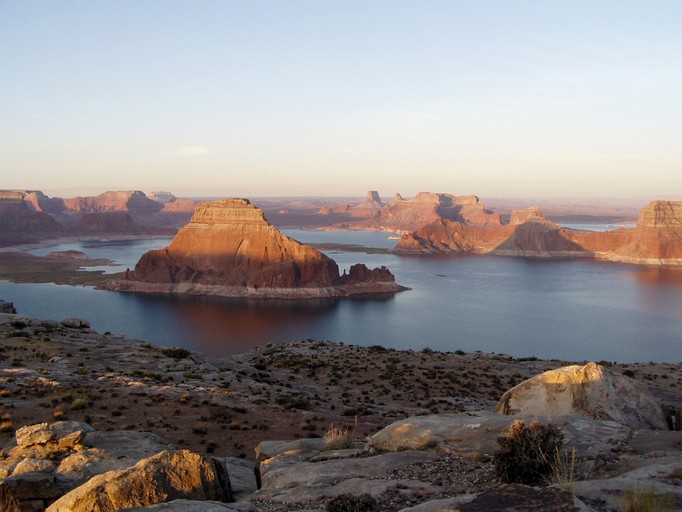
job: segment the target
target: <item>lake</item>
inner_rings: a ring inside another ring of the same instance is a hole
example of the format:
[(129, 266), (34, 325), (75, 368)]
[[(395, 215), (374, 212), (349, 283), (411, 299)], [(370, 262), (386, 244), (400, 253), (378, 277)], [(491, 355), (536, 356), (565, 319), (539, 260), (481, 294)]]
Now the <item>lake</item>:
[[(387, 265), (395, 275), (397, 282), (413, 289), (382, 299), (264, 300), (129, 294), (66, 286), (0, 282), (0, 298), (14, 303), (20, 313), (57, 320), (72, 316), (87, 318), (98, 332), (121, 333), (167, 346), (178, 346), (220, 355), (239, 353), (259, 345), (307, 339), (341, 341), (349, 344), (376, 345), (401, 349), (452, 351), (457, 350), (503, 353), (523, 357), (629, 362), (680, 362), (682, 358), (682, 269), (645, 267), (587, 260), (539, 260), (481, 256), (404, 256), (337, 251), (325, 251), (343, 269), (359, 261), (371, 267)], [(168, 239), (66, 243), (30, 252), (44, 254), (53, 250), (80, 250), (92, 257), (109, 257), (122, 265), (113, 271), (130, 269), (144, 251), (168, 244)], [(388, 249), (396, 244), (383, 232), (325, 232), (283, 230), (301, 242), (357, 244)]]

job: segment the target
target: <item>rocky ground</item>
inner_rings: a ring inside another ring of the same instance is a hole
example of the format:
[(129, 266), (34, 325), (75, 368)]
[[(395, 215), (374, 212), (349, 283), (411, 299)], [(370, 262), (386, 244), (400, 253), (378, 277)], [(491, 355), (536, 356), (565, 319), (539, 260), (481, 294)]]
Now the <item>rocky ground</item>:
[[(10, 442), (19, 426), (70, 419), (88, 423), (98, 431), (128, 430), (153, 432), (165, 443), (213, 456), (250, 458), (281, 457), (281, 449), (257, 447), (264, 441), (320, 438), (334, 427), (345, 428), (358, 443), (399, 419), (428, 415), (491, 410), (506, 390), (537, 374), (569, 363), (555, 360), (517, 359), (501, 354), (398, 351), (377, 346), (363, 347), (310, 340), (282, 345), (268, 345), (241, 355), (222, 359), (180, 349), (160, 348), (142, 341), (90, 330), (86, 321), (46, 321), (3, 312), (0, 316), (0, 392), (3, 407), (0, 429), (0, 445)], [(440, 449), (423, 456), (403, 461), (380, 478), (402, 482), (416, 479), (429, 488), (429, 497), (446, 497), (498, 487), (489, 458), (467, 459)], [(682, 363), (605, 364), (614, 373), (627, 375), (643, 383), (668, 406), (682, 408)], [(383, 510), (398, 510), (418, 502), (419, 492), (408, 489), (402, 492), (394, 491), (394, 503), (385, 501)], [(263, 495), (258, 510), (296, 510), (274, 499), (272, 495)], [(598, 469), (606, 475), (618, 461), (617, 452), (611, 459), (602, 458)], [(359, 465), (357, 478), (370, 479)], [(366, 452), (350, 454), (354, 458), (367, 456)]]

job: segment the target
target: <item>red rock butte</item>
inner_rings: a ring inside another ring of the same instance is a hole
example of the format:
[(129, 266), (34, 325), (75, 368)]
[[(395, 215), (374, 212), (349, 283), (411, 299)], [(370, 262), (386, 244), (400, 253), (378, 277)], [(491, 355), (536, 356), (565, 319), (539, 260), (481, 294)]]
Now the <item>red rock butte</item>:
[(140, 260), (133, 271), (126, 272), (125, 279), (112, 283), (108, 288), (123, 291), (252, 297), (310, 298), (400, 291), (406, 289), (396, 284), (393, 276), (385, 267), (369, 270), (363, 265), (354, 265), (348, 274), (340, 275), (336, 262), (312, 247), (301, 243), (284, 235), (266, 220), (262, 210), (255, 208), (247, 199), (228, 199), (219, 201), (199, 203), (190, 223), (180, 230), (168, 247), (146, 253)]
[(545, 218), (539, 207), (512, 211), (510, 224), (502, 225), (480, 216), (471, 218), (467, 221), (454, 221), (443, 216), (410, 233), (403, 234), (394, 252), (406, 254), (425, 253), (454, 253), (465, 252), (528, 257), (587, 257), (639, 264), (654, 265), (682, 265), (682, 202), (654, 201), (641, 210), (637, 226), (630, 229), (623, 228), (602, 232), (591, 232), (564, 228)]

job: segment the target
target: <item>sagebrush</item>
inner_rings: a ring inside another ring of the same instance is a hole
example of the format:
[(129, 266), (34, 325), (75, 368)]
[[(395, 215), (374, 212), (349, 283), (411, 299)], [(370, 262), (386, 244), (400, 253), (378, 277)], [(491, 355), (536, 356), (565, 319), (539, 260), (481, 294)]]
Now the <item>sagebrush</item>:
[(521, 483), (527, 485), (539, 485), (545, 483), (551, 477), (556, 454), (560, 452), (563, 445), (564, 435), (560, 428), (552, 424), (544, 425), (534, 420), (528, 425), (522, 420), (515, 420), (505, 434), (497, 439), (500, 449), (495, 455), (494, 462), (497, 476), (505, 483)]

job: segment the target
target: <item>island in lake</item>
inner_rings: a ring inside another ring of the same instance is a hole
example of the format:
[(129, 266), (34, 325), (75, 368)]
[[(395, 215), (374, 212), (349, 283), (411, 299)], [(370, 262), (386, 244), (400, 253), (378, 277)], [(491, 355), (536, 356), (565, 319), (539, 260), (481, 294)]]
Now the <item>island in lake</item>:
[(255, 208), (247, 199), (227, 199), (199, 204), (190, 223), (180, 230), (168, 247), (146, 253), (132, 271), (126, 271), (124, 278), (104, 284), (105, 288), (118, 291), (247, 297), (305, 298), (350, 296), (362, 294), (393, 293), (407, 289), (395, 283), (395, 278), (385, 266), (369, 270), (364, 264), (353, 265), (347, 273), (340, 274), (336, 262), (311, 246), (300, 243), (284, 235), (266, 220), (262, 210)]

